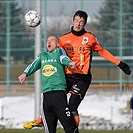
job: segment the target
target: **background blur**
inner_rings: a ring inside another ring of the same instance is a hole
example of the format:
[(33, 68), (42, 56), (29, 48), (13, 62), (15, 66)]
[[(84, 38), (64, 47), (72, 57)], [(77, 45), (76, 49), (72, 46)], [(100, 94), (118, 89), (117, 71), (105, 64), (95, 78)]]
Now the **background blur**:
[[(75, 12), (80, 9), (86, 11), (88, 14), (88, 21), (86, 27), (87, 31), (89, 31), (96, 35), (99, 42), (105, 49), (109, 50), (112, 54), (128, 64), (133, 71), (133, 0), (117, 0), (113, 1), (109, 0), (41, 0), (41, 9), (39, 12), (37, 9), (37, 0), (0, 0), (0, 89), (8, 91), (12, 89), (29, 89), (34, 90), (34, 75), (28, 77), (23, 87), (18, 80), (18, 76), (22, 73), (25, 68), (35, 57), (35, 32), (36, 28), (31, 28), (27, 26), (25, 22), (24, 15), (30, 10), (37, 10), (42, 16), (42, 21), (40, 25), (41, 29), (41, 51), (46, 51), (45, 44), (47, 36), (51, 35), (55, 35), (59, 37), (65, 33), (69, 32), (71, 26), (72, 18)], [(92, 84), (89, 89), (100, 90), (106, 90), (106, 89), (122, 91), (131, 90), (133, 89), (133, 74), (127, 76), (117, 67), (113, 64), (105, 60), (95, 53), (93, 53), (92, 70), (93, 77)]]

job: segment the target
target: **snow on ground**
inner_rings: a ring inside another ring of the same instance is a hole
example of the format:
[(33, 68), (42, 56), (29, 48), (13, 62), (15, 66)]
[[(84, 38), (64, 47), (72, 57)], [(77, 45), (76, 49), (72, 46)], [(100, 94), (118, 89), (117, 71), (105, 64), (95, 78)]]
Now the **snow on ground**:
[[(131, 122), (131, 115), (130, 110), (129, 101), (132, 95), (132, 93), (131, 92), (119, 93), (118, 92), (114, 93), (110, 92), (106, 93), (96, 93), (92, 92), (94, 93), (88, 93), (80, 105), (78, 110), (79, 110), (80, 117), (81, 116), (91, 117), (95, 118), (100, 119), (100, 118), (111, 121), (113, 123), (117, 123), (115, 124), (122, 123), (126, 123)], [(20, 96), (8, 97), (4, 97), (0, 98), (0, 118), (1, 120), (0, 125), (6, 125), (7, 129), (8, 127), (19, 128), (23, 128), (23, 124), (26, 122), (34, 119), (34, 115), (35, 111), (34, 112), (35, 107), (34, 105), (35, 99), (35, 95), (33, 94), (29, 94), (31, 95)]]
[(90, 95), (86, 97), (85, 96), (84, 102), (82, 102), (79, 108), (79, 113), (82, 115), (89, 116), (87, 115), (94, 116), (101, 118), (105, 118), (107, 120), (111, 120), (112, 123), (118, 123), (123, 122), (121, 123), (126, 123), (130, 121), (130, 110), (128, 105), (129, 103), (130, 97), (131, 99), (132, 94), (128, 93), (121, 95), (123, 94), (110, 94), (104, 93), (106, 94), (101, 94), (95, 95), (97, 94)]

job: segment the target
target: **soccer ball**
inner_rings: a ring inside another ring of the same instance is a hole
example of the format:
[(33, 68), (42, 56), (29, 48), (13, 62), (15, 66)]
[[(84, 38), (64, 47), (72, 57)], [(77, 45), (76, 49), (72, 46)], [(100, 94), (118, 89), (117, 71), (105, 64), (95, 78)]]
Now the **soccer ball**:
[(34, 10), (29, 10), (31, 11), (28, 11), (25, 15), (26, 24), (31, 27), (37, 27), (41, 22), (41, 16), (38, 12)]

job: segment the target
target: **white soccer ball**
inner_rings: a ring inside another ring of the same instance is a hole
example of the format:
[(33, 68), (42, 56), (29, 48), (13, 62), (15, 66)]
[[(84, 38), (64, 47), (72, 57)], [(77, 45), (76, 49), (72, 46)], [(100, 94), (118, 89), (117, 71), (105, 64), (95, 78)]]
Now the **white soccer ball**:
[(28, 11), (25, 15), (26, 24), (31, 27), (37, 27), (41, 22), (41, 16), (38, 12), (34, 10), (29, 10), (31, 11)]

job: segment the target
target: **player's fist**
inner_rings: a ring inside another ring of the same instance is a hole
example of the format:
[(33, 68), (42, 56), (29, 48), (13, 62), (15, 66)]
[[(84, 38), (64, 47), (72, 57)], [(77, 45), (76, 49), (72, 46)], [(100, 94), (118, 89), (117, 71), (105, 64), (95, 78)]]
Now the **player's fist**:
[(21, 84), (22, 83), (24, 82), (26, 78), (26, 74), (21, 74), (18, 78)]
[(70, 62), (69, 67), (70, 65), (70, 68), (76, 69), (76, 63), (74, 62)]

